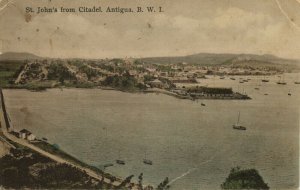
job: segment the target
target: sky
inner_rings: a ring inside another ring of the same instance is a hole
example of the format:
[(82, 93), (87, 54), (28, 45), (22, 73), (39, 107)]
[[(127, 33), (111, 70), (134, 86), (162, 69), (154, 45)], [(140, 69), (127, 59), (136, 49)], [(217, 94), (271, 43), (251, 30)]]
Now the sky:
[[(0, 0), (0, 52), (29, 52), (41, 56), (67, 58), (101, 58), (124, 57), (177, 56), (199, 53), (237, 53), (270, 54), (285, 58), (300, 59), (300, 0), (184, 0), (63, 0)], [(38, 8), (37, 7), (60, 7), (101, 6), (104, 10), (107, 6), (114, 7), (131, 7), (135, 10), (137, 6), (145, 7), (150, 6), (161, 6), (165, 12), (147, 13), (129, 13), (125, 14), (115, 13), (52, 13), (38, 14), (25, 12), (26, 7)]]

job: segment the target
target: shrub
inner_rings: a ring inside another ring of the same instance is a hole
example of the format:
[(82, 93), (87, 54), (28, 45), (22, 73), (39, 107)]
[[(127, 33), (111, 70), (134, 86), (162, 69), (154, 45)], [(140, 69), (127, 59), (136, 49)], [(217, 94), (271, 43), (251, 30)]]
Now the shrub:
[(262, 177), (259, 174), (257, 170), (253, 169), (248, 169), (242, 170), (238, 167), (234, 168), (232, 168), (229, 175), (221, 186), (222, 189), (269, 189), (269, 186), (264, 182)]

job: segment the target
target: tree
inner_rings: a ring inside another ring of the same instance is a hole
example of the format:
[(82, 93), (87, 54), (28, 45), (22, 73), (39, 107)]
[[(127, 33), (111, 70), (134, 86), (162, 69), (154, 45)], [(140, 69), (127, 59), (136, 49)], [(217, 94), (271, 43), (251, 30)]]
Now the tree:
[(222, 189), (269, 189), (269, 186), (264, 182), (262, 177), (259, 174), (257, 170), (253, 169), (248, 169), (242, 170), (238, 167), (234, 168), (232, 168), (229, 175), (221, 186)]
[(139, 179), (138, 182), (138, 186), (140, 190), (143, 190), (143, 184), (142, 186), (143, 180), (143, 173), (141, 173), (138, 178)]
[(157, 188), (158, 190), (162, 190), (169, 189), (170, 186), (168, 185), (169, 181), (168, 177), (166, 177), (163, 182), (160, 183)]

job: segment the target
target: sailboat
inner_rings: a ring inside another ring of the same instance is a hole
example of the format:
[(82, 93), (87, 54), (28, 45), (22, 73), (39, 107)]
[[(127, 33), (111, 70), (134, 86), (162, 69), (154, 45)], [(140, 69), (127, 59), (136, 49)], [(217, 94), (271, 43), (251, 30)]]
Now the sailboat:
[(243, 126), (239, 124), (240, 117), (240, 113), (239, 111), (237, 123), (233, 125), (233, 129), (240, 130), (246, 130), (246, 127)]
[(288, 95), (291, 96), (292, 95), (290, 90), (289, 89)]
[(125, 161), (120, 159), (120, 150), (119, 153), (119, 159), (116, 160), (116, 163), (121, 165), (125, 165)]
[(300, 84), (299, 77), (300, 76), (297, 76), (297, 80), (293, 83), (296, 84)]
[(265, 75), (263, 80), (262, 78), (262, 82), (269, 82), (269, 80), (265, 78)]
[(284, 80), (284, 76), (283, 76), (281, 81), (281, 76), (278, 82), (276, 83), (282, 85), (286, 85), (287, 84)]
[(154, 163), (152, 161), (146, 158), (146, 151), (145, 153), (145, 158), (143, 159), (143, 163), (148, 165), (152, 165)]

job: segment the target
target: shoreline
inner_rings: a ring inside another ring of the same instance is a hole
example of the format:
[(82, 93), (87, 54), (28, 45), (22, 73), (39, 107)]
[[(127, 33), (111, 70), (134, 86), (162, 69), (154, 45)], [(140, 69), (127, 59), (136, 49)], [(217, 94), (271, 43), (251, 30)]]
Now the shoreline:
[(86, 88), (84, 87), (79, 87), (59, 86), (55, 86), (57, 87), (53, 87), (45, 88), (41, 90), (35, 90), (29, 89), (25, 87), (16, 87), (2, 88), (5, 90), (27, 90), (33, 92), (45, 92), (49, 89), (61, 89), (63, 92), (63, 89), (96, 89), (112, 91), (116, 91), (128, 93), (137, 93), (141, 94), (154, 93), (164, 94), (170, 96), (180, 99), (185, 99), (194, 101), (199, 99), (202, 100), (249, 100), (252, 98), (247, 95), (242, 94), (235, 92), (230, 96), (225, 96), (221, 94), (208, 94), (201, 96), (181, 95), (177, 93), (168, 90), (156, 88), (152, 88), (144, 90), (127, 90), (110, 87), (100, 86), (95, 86)]
[[(91, 177), (109, 184), (113, 185), (114, 188), (117, 188), (126, 180), (119, 177), (114, 176), (86, 163), (81, 161), (73, 156), (70, 155), (62, 150), (58, 149), (53, 151), (54, 146), (48, 143), (42, 148), (34, 143), (17, 137), (10, 132), (11, 128), (10, 123), (8, 119), (5, 106), (5, 102), (3, 98), (3, 94), (2, 89), (0, 89), (1, 101), (2, 104), (0, 112), (0, 126), (1, 132), (0, 136), (2, 141), (2, 138), (4, 143), (6, 140), (13, 149), (17, 149), (21, 146), (21, 149), (25, 148), (49, 158), (54, 161), (58, 163), (65, 163), (78, 169), (83, 172), (87, 174)], [(137, 187), (137, 184), (131, 183), (126, 183), (125, 187), (131, 186), (132, 188)], [(42, 140), (38, 142), (43, 142)], [(52, 151), (50, 151), (51, 149), (52, 147)]]

